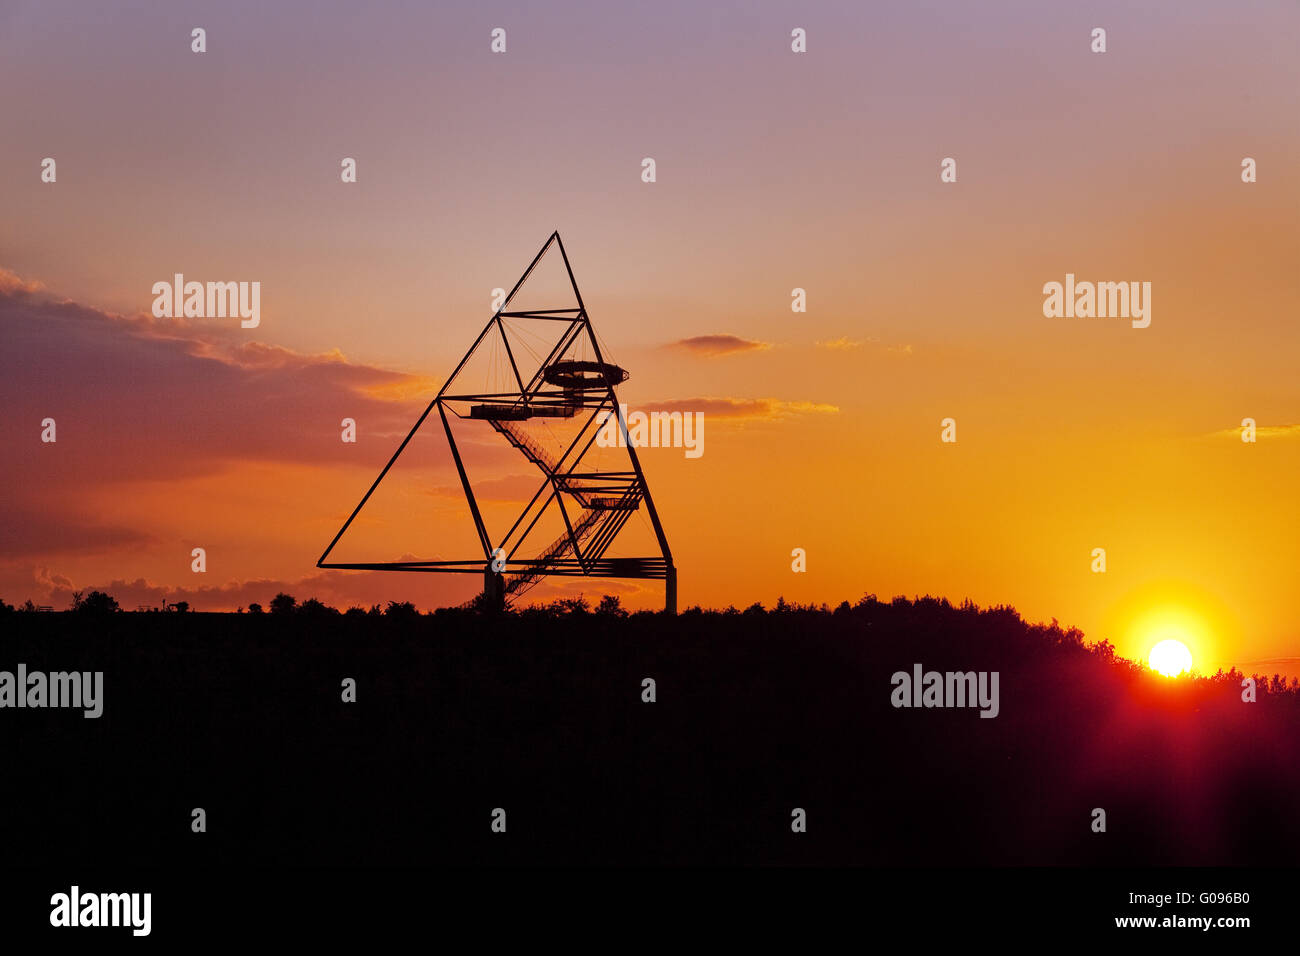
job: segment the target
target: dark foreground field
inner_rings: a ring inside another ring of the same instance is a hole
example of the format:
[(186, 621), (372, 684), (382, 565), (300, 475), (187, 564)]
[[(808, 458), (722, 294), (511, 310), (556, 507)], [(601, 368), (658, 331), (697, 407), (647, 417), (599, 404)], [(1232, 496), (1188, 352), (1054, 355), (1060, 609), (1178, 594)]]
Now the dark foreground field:
[[(1300, 852), (1300, 704), (1295, 693), (1261, 686), (1258, 703), (1242, 703), (1240, 678), (1169, 682), (1083, 645), (1077, 632), (1027, 626), (1010, 610), (977, 611), (933, 601), (866, 602), (839, 610), (651, 615), (528, 613), (491, 619), (457, 611), (433, 615), (8, 613), (0, 623), (0, 670), (104, 670), (104, 716), (90, 721), (74, 711), (0, 709), (5, 774), (0, 804), (7, 825), (0, 855), (3, 864), (302, 863), (306, 864), (827, 863), (920, 866), (947, 864), (1286, 864)], [(981, 720), (976, 709), (894, 709), (890, 674), (918, 663), (928, 669), (1000, 671), (1000, 715)], [(206, 810), (207, 833), (191, 833), (191, 810)], [(794, 807), (807, 811), (807, 833), (790, 830)], [(357, 681), (357, 703), (341, 702), (343, 679)], [(1107, 832), (1091, 831), (1093, 808), (1106, 810)], [(506, 810), (506, 833), (490, 829), (494, 807)], [(642, 680), (657, 683), (657, 702), (642, 702)]]

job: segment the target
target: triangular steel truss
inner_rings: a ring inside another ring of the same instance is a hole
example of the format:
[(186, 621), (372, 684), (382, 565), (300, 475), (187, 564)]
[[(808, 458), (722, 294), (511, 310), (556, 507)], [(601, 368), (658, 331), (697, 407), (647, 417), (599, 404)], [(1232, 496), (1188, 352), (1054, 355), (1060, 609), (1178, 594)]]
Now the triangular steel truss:
[[(484, 574), (485, 588), (480, 600), (498, 607), (510, 602), (546, 575), (665, 579), (665, 609), (676, 612), (676, 573), (669, 546), (614, 390), (628, 375), (621, 368), (606, 362), (586, 311), (559, 234), (554, 231), (320, 557), (317, 568)], [(334, 563), (326, 560), (426, 420), (436, 408), (483, 550), (483, 555), (459, 560)], [(485, 525), (447, 415), (460, 419), (484, 421), (542, 473), (542, 483), (504, 536), (494, 542)], [(559, 252), (572, 296), (571, 307), (511, 309), (512, 303), (552, 246)], [(500, 344), (509, 360), (511, 386), (502, 391), (464, 391), (453, 387), (477, 351)], [(561, 335), (535, 370), (523, 369), (507, 333), (505, 322), (547, 323), (550, 335), (560, 326)], [(611, 543), (643, 502), (662, 553), (651, 557), (605, 557)], [(598, 470), (583, 464), (598, 435), (613, 416), (629, 466), (626, 470)], [(570, 419), (582, 425), (558, 457), (532, 440), (520, 423), (532, 419)], [(562, 518), (565, 532), (529, 559), (515, 557), (541, 518), (554, 507)], [(564, 358), (580, 346), (585, 356), (588, 347), (595, 361), (578, 361)]]

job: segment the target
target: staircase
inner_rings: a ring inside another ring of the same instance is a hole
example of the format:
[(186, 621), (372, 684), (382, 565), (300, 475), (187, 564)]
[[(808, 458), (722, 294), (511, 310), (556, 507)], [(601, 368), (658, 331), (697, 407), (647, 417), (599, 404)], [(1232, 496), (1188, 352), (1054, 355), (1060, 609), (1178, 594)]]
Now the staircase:
[(539, 564), (508, 577), (505, 583), (506, 598), (516, 597), (529, 589), (570, 550), (574, 541), (581, 547), (584, 541), (590, 540), (589, 546), (577, 556), (580, 564), (601, 558), (616, 534), (639, 506), (641, 495), (639, 488), (632, 486), (619, 498), (603, 497), (590, 499), (578, 521), (573, 526), (573, 535), (562, 534), (537, 556), (536, 560)]
[(519, 573), (508, 575), (505, 584), (505, 595), (507, 599), (522, 594), (534, 585), (552, 565), (553, 561), (564, 556), (571, 548), (574, 539), (581, 545), (604, 515), (604, 509), (587, 506), (574, 526), (572, 539), (567, 532), (559, 536), (538, 555), (536, 560), (542, 562), (542, 566), (536, 566)]
[(488, 421), (494, 429), (501, 434), (531, 462), (549, 477), (555, 476), (558, 486), (558, 490), (570, 493), (577, 499), (578, 503), (586, 507), (587, 501), (580, 490), (582, 486), (579, 482), (555, 474), (557, 465), (549, 453), (534, 440), (508, 421), (492, 419)]
[[(503, 593), (508, 602), (527, 591), (573, 551), (575, 542), (579, 552), (573, 555), (583, 573), (587, 573), (587, 563), (601, 558), (618, 532), (638, 508), (642, 496), (639, 483), (633, 480), (619, 496), (592, 496), (590, 480), (570, 478), (558, 472), (559, 464), (549, 452), (507, 417), (493, 417), (484, 419), (554, 483), (557, 491), (570, 495), (582, 510), (572, 527), (572, 532), (560, 535), (537, 555), (532, 566), (516, 573), (507, 574)], [(468, 609), (478, 603), (479, 597), (461, 606)]]

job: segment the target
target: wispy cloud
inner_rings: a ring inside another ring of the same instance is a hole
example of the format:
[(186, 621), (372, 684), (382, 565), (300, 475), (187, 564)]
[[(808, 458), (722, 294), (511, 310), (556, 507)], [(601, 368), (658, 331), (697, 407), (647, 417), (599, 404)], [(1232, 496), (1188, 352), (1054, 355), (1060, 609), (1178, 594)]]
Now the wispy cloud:
[(684, 412), (702, 412), (708, 417), (741, 420), (777, 420), (805, 414), (838, 414), (839, 408), (830, 404), (805, 401), (791, 401), (768, 398), (700, 397), (644, 404), (638, 407), (645, 411)]
[(735, 335), (719, 333), (692, 337), (680, 340), (672, 345), (671, 347), (710, 357), (744, 352), (768, 350), (772, 347), (771, 343), (745, 339)]
[[(1256, 425), (1256, 439), (1270, 438), (1281, 439), (1293, 439), (1300, 438), (1300, 423), (1278, 425)], [(1202, 437), (1217, 438), (1229, 438), (1240, 440), (1242, 435), (1242, 426), (1233, 427), (1209, 433)]]
[(883, 351), (887, 353), (899, 355), (911, 355), (913, 351), (913, 345), (904, 343), (882, 346), (879, 339), (872, 337), (864, 339), (854, 339), (846, 336), (842, 336), (834, 339), (815, 341), (815, 347), (823, 349), (843, 352), (857, 350), (864, 347), (869, 347), (876, 351)]
[(835, 351), (848, 351), (857, 349), (861, 347), (866, 343), (862, 340), (856, 340), (844, 336), (835, 339), (815, 342), (817, 347)]

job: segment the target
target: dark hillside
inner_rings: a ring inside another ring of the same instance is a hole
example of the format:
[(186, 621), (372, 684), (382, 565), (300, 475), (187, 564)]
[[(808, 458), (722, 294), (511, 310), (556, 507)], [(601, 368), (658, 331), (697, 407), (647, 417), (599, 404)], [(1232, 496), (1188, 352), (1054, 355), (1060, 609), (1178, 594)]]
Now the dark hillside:
[[(0, 709), (7, 777), (0, 804), (9, 827), (0, 854), (5, 863), (54, 862), (500, 863), (1193, 864), (1279, 864), (1300, 856), (1300, 699), (1294, 690), (1262, 681), (1257, 703), (1242, 703), (1240, 675), (1172, 682), (1084, 644), (1079, 632), (1024, 624), (1011, 609), (976, 610), (929, 599), (883, 603), (868, 598), (853, 608), (625, 615), (561, 607), (486, 618), (469, 612), (341, 614), (315, 606), (274, 614), (118, 613), (7, 613), (0, 621), (0, 670), (104, 670), (104, 715), (96, 721), (71, 710)], [(999, 714), (985, 720), (977, 708), (907, 709), (891, 706), (891, 675), (920, 663), (926, 670), (999, 672)], [(194, 807), (206, 809), (208, 832), (190, 832)], [(807, 833), (790, 830), (794, 807), (807, 811)], [(341, 702), (343, 679), (357, 681), (357, 703)], [(1106, 810), (1107, 831), (1091, 832), (1092, 809)], [(490, 831), (496, 807), (507, 812), (507, 833)], [(656, 681), (657, 702), (641, 701), (646, 677)]]

